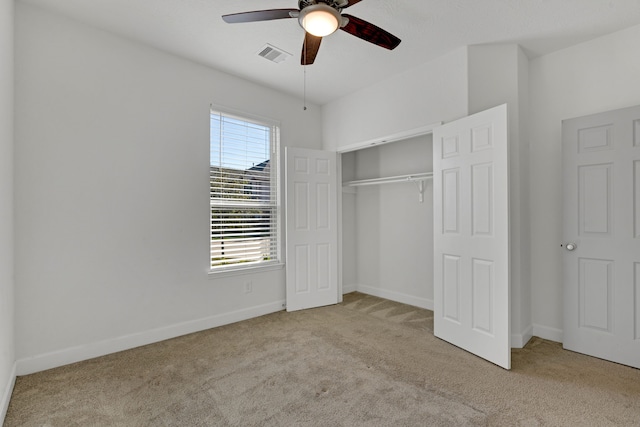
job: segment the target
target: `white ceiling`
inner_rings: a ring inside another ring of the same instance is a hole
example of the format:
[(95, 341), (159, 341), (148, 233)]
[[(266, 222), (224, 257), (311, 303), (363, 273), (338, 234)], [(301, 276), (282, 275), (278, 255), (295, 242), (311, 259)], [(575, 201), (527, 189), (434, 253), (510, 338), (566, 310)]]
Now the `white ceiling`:
[[(364, 0), (344, 11), (385, 29), (402, 39), (400, 46), (391, 52), (340, 31), (324, 39), (314, 65), (306, 67), (306, 96), (309, 101), (323, 104), (388, 77), (424, 63), (461, 46), (492, 43), (519, 43), (530, 57), (536, 57), (586, 40), (640, 23), (640, 0)], [(220, 15), (247, 11), (298, 7), (296, 0), (20, 0), (53, 10), (122, 36), (271, 87), (302, 97), (303, 91), (303, 68), (300, 64), (300, 54), (304, 32), (295, 19), (226, 25)], [(256, 55), (266, 42), (294, 55), (278, 65)]]

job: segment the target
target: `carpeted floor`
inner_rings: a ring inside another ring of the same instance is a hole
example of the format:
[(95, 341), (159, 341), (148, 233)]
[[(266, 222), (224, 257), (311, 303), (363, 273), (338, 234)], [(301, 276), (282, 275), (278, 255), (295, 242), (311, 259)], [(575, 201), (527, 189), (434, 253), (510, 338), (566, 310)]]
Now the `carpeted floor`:
[(559, 344), (535, 338), (522, 350), (512, 350), (512, 370), (508, 372), (432, 336), (432, 312), (366, 295), (355, 293), (346, 295), (343, 304), (293, 313), (278, 313), (19, 378), (16, 385), (4, 426), (415, 426), (480, 425), (513, 426), (640, 426), (640, 370), (565, 351)]

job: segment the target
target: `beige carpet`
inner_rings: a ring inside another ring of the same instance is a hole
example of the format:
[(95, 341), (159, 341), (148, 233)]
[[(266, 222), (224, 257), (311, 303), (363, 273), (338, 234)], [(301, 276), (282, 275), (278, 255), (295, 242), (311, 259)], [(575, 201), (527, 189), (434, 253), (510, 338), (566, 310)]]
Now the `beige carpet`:
[(281, 312), (60, 368), (18, 378), (4, 426), (412, 426), (483, 425), (512, 426), (599, 426), (640, 425), (640, 370), (565, 351), (558, 344), (535, 338), (524, 349), (513, 351), (513, 368), (509, 373), (432, 336), (432, 312), (356, 293), (347, 295), (343, 304), (293, 313)]

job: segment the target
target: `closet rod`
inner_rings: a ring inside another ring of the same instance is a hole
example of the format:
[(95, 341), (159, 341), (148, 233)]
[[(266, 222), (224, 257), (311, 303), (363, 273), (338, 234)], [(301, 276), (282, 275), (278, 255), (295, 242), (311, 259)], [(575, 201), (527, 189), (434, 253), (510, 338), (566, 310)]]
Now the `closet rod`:
[(405, 182), (422, 181), (427, 179), (431, 179), (433, 175), (431, 171), (426, 173), (423, 173), (406, 175), (378, 178), (351, 181), (343, 183), (343, 186), (354, 186), (377, 185), (391, 183)]

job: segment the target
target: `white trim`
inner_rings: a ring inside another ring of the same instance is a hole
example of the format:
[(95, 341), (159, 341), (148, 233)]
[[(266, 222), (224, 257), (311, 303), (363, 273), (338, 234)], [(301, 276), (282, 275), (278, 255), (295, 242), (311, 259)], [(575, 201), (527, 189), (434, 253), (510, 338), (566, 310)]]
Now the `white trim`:
[(337, 209), (337, 263), (338, 275), (337, 273), (338, 284), (337, 288), (338, 292), (338, 304), (343, 302), (344, 289), (343, 276), (343, 232), (342, 228), (343, 214), (343, 207), (342, 186), (338, 184), (342, 182), (342, 155), (338, 153), (336, 155), (336, 179)]
[[(371, 287), (364, 285), (359, 285), (351, 284), (343, 288), (345, 294), (351, 292), (357, 291), (366, 294), (422, 308), (428, 309), (433, 311), (433, 300), (428, 299)], [(520, 334), (511, 334), (511, 348), (523, 348), (534, 335), (539, 336), (533, 333), (535, 326), (530, 326)], [(544, 338), (550, 340), (557, 341), (554, 338)], [(561, 334), (561, 330), (557, 332)]]
[(370, 295), (406, 304), (434, 311), (433, 310), (433, 300), (392, 291), (371, 287), (364, 285), (357, 285), (356, 291)]
[(8, 408), (13, 391), (15, 385), (16, 377), (16, 363), (14, 363), (10, 374), (9, 379), (5, 387), (4, 391), (2, 395), (2, 400), (0, 400), (0, 425), (4, 425), (4, 423), (7, 413)]
[(517, 348), (519, 349), (524, 347), (529, 341), (533, 336), (533, 326), (531, 325), (525, 329), (526, 330), (519, 334), (511, 334), (511, 348)]
[[(280, 230), (281, 225), (281, 198), (280, 150), (280, 121), (249, 114), (221, 106), (210, 104), (210, 122), (218, 121), (220, 126), (219, 144), (213, 144), (213, 135), (210, 134), (210, 158), (212, 145), (220, 145), (217, 150), (220, 155), (221, 163), (216, 166), (211, 164), (209, 169), (224, 168), (223, 160), (228, 153), (224, 146), (226, 132), (223, 125), (225, 118), (230, 118), (245, 123), (252, 123), (259, 126), (270, 128), (268, 135), (268, 140), (261, 140), (269, 150), (270, 154), (266, 162), (270, 162), (269, 183), (270, 195), (269, 200), (243, 204), (236, 201), (229, 203), (225, 202), (225, 195), (228, 195), (225, 185), (218, 186), (218, 193), (212, 195), (210, 190), (210, 207), (218, 209), (239, 208), (257, 208), (275, 213), (275, 221), (272, 220), (270, 224), (261, 224), (259, 228), (269, 233), (269, 237), (276, 242), (271, 241), (268, 247), (271, 262), (280, 263), (282, 259), (281, 249), (283, 244), (280, 238), (282, 234)], [(216, 220), (212, 214), (210, 231), (213, 239), (216, 223), (224, 230), (228, 219)], [(249, 255), (244, 251), (238, 251), (236, 255), (251, 259), (255, 257), (255, 254)], [(211, 246), (210, 253), (212, 259), (219, 256), (218, 250)], [(215, 271), (220, 266), (224, 271), (227, 267), (222, 267), (212, 260), (210, 265), (215, 264), (210, 270)], [(246, 230), (241, 233), (244, 238)], [(258, 261), (259, 265), (264, 261)], [(273, 199), (274, 192), (276, 201)], [(218, 221), (222, 222), (223, 226)]]
[(16, 370), (18, 375), (25, 375), (113, 353), (189, 334), (253, 318), (283, 310), (285, 306), (285, 301), (281, 300), (266, 304), (186, 322), (102, 341), (55, 351), (23, 359), (18, 360)]
[[(357, 285), (353, 284), (344, 287), (344, 294), (356, 291), (367, 294), (406, 304), (415, 306), (433, 311), (433, 300), (428, 299), (395, 292), (371, 287), (364, 285)], [(530, 326), (520, 334), (511, 334), (511, 348), (523, 348), (533, 336), (534, 326)], [(546, 338), (552, 340), (556, 339)]]
[(442, 122), (438, 122), (432, 124), (400, 132), (387, 136), (344, 146), (337, 149), (337, 153), (344, 153), (354, 151), (361, 149), (407, 139), (423, 135), (431, 134), (436, 127), (442, 125)]
[(343, 295), (346, 294), (350, 293), (355, 292), (358, 290), (358, 286), (355, 284), (349, 284), (347, 285), (343, 284), (342, 291)]
[(239, 266), (222, 267), (218, 269), (210, 269), (208, 273), (209, 279), (216, 279), (236, 276), (238, 275), (255, 274), (261, 273), (269, 271), (280, 270), (284, 268), (285, 263), (281, 262), (274, 262), (272, 263), (262, 263), (250, 266)]
[(560, 329), (553, 328), (541, 325), (535, 324), (534, 322), (533, 327), (533, 335), (544, 339), (556, 342), (563, 343), (563, 331)]

